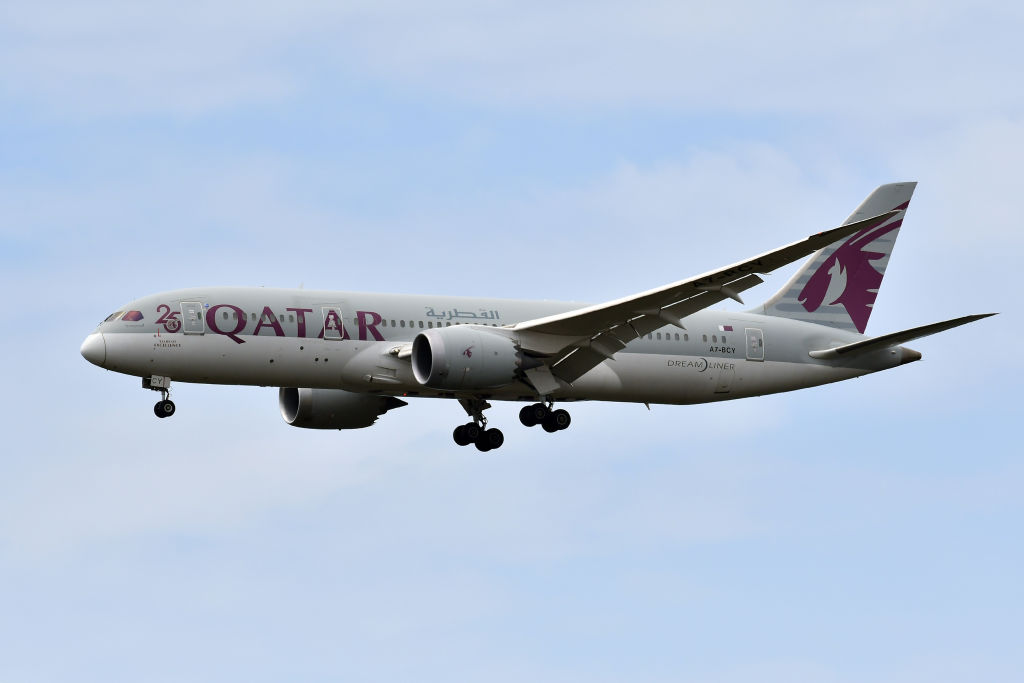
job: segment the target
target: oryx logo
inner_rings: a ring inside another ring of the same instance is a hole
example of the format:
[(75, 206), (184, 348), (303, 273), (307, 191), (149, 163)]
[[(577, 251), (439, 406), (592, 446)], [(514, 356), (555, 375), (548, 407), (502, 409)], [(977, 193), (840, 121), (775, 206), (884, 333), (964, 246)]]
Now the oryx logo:
[(466, 356), (467, 358), (471, 358), (472, 356), (472, 349), (475, 347), (471, 345), (471, 346), (467, 347), (462, 353), (462, 355)]
[[(871, 264), (887, 255), (885, 252), (865, 251), (866, 247), (883, 236), (899, 228), (902, 223), (902, 214), (893, 222), (860, 231), (837, 248), (816, 270), (797, 297), (807, 312), (814, 312), (822, 305), (842, 305), (859, 332), (864, 331), (884, 275)], [(905, 209), (907, 205), (902, 205), (897, 209)]]

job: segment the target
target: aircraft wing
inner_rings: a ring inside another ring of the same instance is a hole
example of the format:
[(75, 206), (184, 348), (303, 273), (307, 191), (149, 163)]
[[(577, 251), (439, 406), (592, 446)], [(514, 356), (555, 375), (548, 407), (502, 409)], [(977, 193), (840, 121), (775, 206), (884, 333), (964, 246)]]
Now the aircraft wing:
[[(545, 367), (526, 373), (534, 382), (552, 390), (558, 384), (545, 371), (566, 382), (572, 382), (600, 363), (611, 358), (629, 342), (667, 324), (673, 324), (685, 329), (682, 321), (688, 316), (730, 298), (742, 302), (739, 293), (763, 282), (758, 273), (764, 274), (801, 259), (848, 236), (884, 223), (901, 211), (891, 211), (880, 215), (819, 233), (802, 240), (705, 274), (609, 302), (519, 323), (511, 327), (517, 332), (522, 349), (544, 359)], [(536, 387), (543, 393), (548, 393), (540, 386)]]

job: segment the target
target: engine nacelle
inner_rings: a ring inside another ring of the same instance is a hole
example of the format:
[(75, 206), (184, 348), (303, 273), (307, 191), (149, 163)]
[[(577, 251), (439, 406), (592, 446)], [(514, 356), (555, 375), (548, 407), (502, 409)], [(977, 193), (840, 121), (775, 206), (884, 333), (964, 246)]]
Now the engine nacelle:
[(411, 360), (414, 377), (421, 384), (431, 388), (453, 390), (494, 388), (516, 381), (518, 369), (524, 369), (522, 353), (517, 349), (514, 339), (479, 327), (466, 326), (426, 330), (414, 339)]
[(379, 416), (392, 409), (407, 405), (405, 401), (392, 397), (366, 395), (335, 389), (281, 388), (279, 392), (279, 403), (282, 416), (289, 425), (305, 428), (320, 429), (350, 429), (370, 427)]

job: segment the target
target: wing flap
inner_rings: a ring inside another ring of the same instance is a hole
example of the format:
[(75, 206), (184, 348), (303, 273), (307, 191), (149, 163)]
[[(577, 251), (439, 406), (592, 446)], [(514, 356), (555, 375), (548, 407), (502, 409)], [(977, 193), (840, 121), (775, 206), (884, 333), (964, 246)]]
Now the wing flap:
[(749, 274), (731, 283), (728, 288), (713, 288), (705, 289), (686, 299), (661, 309), (645, 311), (619, 325), (614, 326), (559, 353), (553, 362), (552, 371), (556, 377), (571, 383), (597, 365), (609, 359), (630, 342), (663, 327), (668, 323), (686, 329), (681, 320), (687, 316), (714, 305), (728, 298), (735, 298), (739, 293), (764, 282), (758, 275)]

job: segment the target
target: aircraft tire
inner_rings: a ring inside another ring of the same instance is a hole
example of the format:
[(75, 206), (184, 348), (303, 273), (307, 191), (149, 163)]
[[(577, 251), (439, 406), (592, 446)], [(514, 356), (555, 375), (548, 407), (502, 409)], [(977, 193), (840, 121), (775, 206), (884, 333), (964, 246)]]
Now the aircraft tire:
[(456, 444), (460, 446), (466, 446), (473, 442), (471, 439), (467, 438), (465, 425), (458, 425), (453, 432), (453, 438)]
[(492, 428), (483, 433), (488, 442), (491, 449), (496, 449), (502, 447), (504, 440), (504, 435), (498, 428)]
[(542, 424), (544, 430), (549, 433), (553, 433), (567, 428), (571, 422), (571, 417), (568, 412), (562, 409), (558, 409), (550, 413), (544, 420)]
[(475, 441), (475, 445), (479, 451), (484, 452), (500, 448), (503, 443), (504, 439), (503, 433), (499, 430), (495, 428), (482, 431), (480, 433)]
[(474, 422), (470, 422), (463, 425), (464, 433), (468, 443), (466, 444), (476, 442), (482, 431), (478, 425)]
[(172, 416), (175, 412), (175, 406), (173, 402), (169, 400), (161, 400), (156, 403), (154, 407), (154, 412), (158, 418), (164, 418)]
[(536, 426), (537, 422), (534, 418), (533, 405), (524, 406), (520, 411), (519, 416), (520, 421), (524, 426), (529, 427)]

